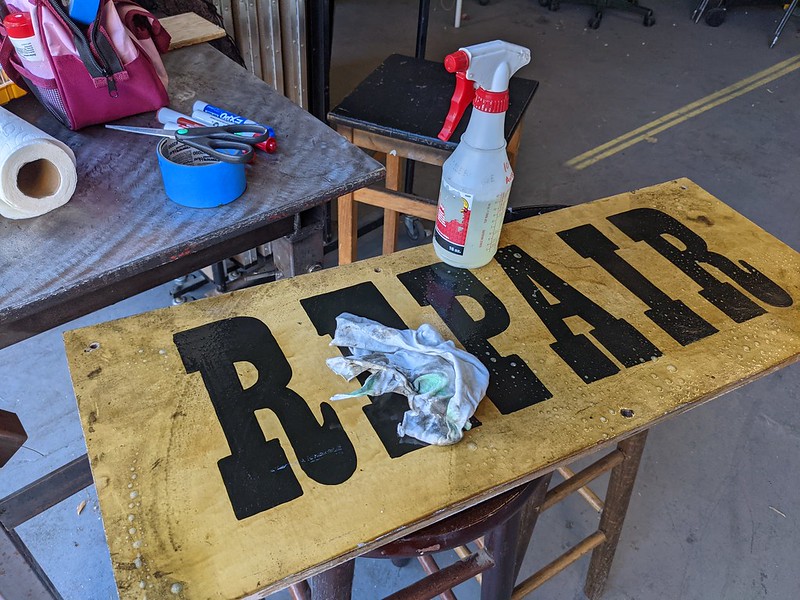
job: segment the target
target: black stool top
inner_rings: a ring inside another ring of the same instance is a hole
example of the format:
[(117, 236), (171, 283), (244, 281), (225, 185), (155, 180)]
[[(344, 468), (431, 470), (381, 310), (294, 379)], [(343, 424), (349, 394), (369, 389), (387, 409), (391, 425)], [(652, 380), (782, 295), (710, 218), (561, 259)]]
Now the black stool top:
[[(454, 150), (466, 128), (473, 107), (468, 107), (457, 128), (447, 143), (437, 138), (450, 107), (450, 100), (455, 89), (456, 77), (446, 71), (441, 63), (395, 54), (390, 56), (349, 94), (327, 117), (332, 124), (346, 126), (410, 142), (450, 151)], [(510, 139), (519, 124), (538, 86), (538, 82), (513, 76), (510, 82), (509, 108), (506, 115), (505, 130), (506, 140)]]

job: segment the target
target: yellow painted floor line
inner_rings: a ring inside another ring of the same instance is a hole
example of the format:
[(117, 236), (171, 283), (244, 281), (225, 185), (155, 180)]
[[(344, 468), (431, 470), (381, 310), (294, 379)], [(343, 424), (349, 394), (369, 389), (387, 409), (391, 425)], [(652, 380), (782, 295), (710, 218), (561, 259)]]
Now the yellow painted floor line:
[(797, 55), (716, 92), (687, 105), (569, 160), (565, 165), (581, 170), (667, 129), (768, 83), (800, 68), (800, 55)]

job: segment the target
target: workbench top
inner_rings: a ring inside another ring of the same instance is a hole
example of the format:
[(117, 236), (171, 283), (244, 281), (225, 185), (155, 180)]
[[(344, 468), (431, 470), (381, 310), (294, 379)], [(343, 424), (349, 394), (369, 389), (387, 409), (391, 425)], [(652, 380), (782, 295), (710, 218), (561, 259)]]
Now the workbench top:
[[(155, 151), (158, 138), (124, 133), (96, 126), (73, 132), (63, 127), (32, 97), (16, 100), (6, 108), (72, 147), (77, 158), (78, 184), (74, 197), (65, 205), (36, 219), (0, 221), (0, 348), (204, 266), (292, 232), (294, 215), (382, 178), (383, 167), (318, 120), (207, 44), (173, 51), (162, 57), (170, 77), (169, 92), (172, 108), (188, 114), (195, 100), (204, 100), (275, 128), (279, 149), (273, 156), (258, 152), (256, 163), (247, 166), (247, 189), (243, 196), (227, 205), (211, 209), (192, 209), (170, 202), (164, 191)], [(154, 112), (122, 120), (123, 124), (157, 127)]]

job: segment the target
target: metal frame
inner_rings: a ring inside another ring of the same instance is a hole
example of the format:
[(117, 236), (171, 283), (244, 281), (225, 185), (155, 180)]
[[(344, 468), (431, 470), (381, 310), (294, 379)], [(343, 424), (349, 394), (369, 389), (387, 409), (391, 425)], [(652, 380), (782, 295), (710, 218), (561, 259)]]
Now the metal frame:
[(283, 94), (301, 107), (308, 108), (307, 77), (306, 26), (306, 5), (305, 0), (280, 0), (280, 7), (281, 45), (283, 64)]
[(10, 600), (21, 598), (51, 598), (55, 600), (63, 600), (51, 581), (15, 531), (16, 527), (40, 514), (70, 496), (84, 489), (93, 483), (88, 457), (84, 454), (67, 464), (0, 500), (0, 563), (3, 567), (0, 571), (0, 596)]
[(94, 311), (218, 261), (221, 256), (232, 256), (269, 241), (294, 233), (294, 216), (289, 216), (279, 221), (273, 222), (252, 231), (241, 234), (219, 245), (210, 247), (170, 262), (143, 267), (141, 271), (118, 279), (111, 279), (103, 285), (84, 290), (72, 291), (68, 294), (54, 295), (39, 305), (26, 305), (23, 310), (5, 314), (6, 322), (0, 330), (0, 349), (41, 332)]
[(281, 94), (285, 94), (284, 69), (282, 54), (282, 36), (280, 6), (279, 0), (256, 0), (256, 4), (258, 17), (257, 28), (261, 54), (261, 63), (260, 70), (256, 73), (266, 82), (271, 85)]

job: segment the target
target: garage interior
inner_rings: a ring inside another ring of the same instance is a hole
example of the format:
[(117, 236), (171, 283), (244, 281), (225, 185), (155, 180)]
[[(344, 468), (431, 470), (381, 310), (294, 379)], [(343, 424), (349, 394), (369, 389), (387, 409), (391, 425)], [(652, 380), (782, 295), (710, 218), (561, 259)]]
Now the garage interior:
[[(800, 183), (800, 18), (790, 18), (777, 43), (769, 48), (785, 7), (777, 3), (754, 6), (729, 2), (724, 22), (716, 27), (691, 21), (695, 2), (646, 1), (655, 14), (655, 26), (645, 27), (639, 14), (608, 8), (598, 29), (588, 27), (593, 7), (563, 2), (555, 12), (533, 0), (464, 0), (460, 28), (454, 28), (455, 0), (432, 1), (425, 58), (436, 61), (463, 46), (499, 38), (531, 48), (532, 61), (517, 74), (540, 83), (527, 113), (510, 201), (511, 206), (583, 203), (682, 177), (690, 179), (796, 251), (800, 248), (800, 213), (796, 199)], [(732, 392), (719, 400), (652, 428), (604, 598), (609, 600), (708, 599), (743, 600), (800, 598), (800, 545), (800, 461), (800, 368), (796, 364)], [(0, 407), (18, 414), (32, 436), (1, 473), (1, 498), (86, 452), (60, 336), (66, 330), (171, 305), (170, 283), (0, 351)], [(18, 528), (18, 532), (65, 600), (117, 598), (94, 486), (90, 487)], [(336, 0), (330, 80), (333, 107), (390, 54), (414, 55), (418, 5), (417, 0)], [(575, 496), (544, 514), (537, 525), (520, 577), (528, 576), (596, 528), (598, 515)], [(389, 561), (358, 559), (353, 598), (382, 598), (425, 575), (416, 561), (400, 569)], [(531, 598), (570, 600), (582, 598), (587, 557), (531, 594)], [(417, 165), (414, 192), (431, 198), (438, 193), (440, 169)], [(361, 237), (359, 259), (380, 254), (380, 228)], [(480, 597), (478, 584), (470, 580), (454, 590), (461, 600)], [(430, 236), (412, 240), (401, 225), (399, 247), (430, 243)], [(435, 556), (441, 567), (457, 559), (452, 552)], [(361, 210), (363, 226), (378, 216), (374, 211)], [(326, 266), (336, 265), (336, 253), (326, 254)], [(272, 596), (278, 600), (291, 597), (285, 590)], [(428, 236), (432, 223), (421, 223)]]

